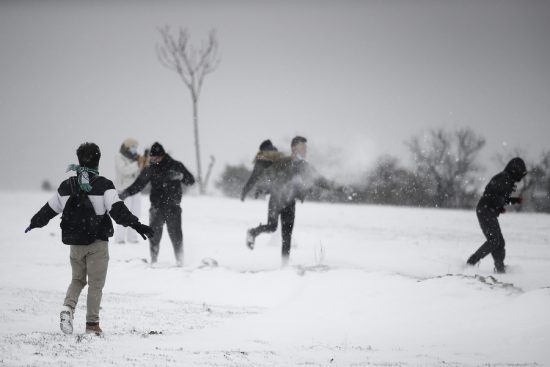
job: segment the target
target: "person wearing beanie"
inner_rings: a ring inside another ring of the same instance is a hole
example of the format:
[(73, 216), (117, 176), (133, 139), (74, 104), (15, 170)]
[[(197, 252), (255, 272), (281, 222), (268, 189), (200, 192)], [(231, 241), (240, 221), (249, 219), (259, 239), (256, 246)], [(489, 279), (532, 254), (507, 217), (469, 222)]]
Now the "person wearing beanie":
[[(128, 138), (124, 141), (115, 157), (115, 186), (119, 193), (131, 185), (136, 179), (144, 165), (144, 158), (137, 153), (138, 143), (135, 139)], [(125, 243), (127, 241), (131, 243), (138, 243), (137, 231), (117, 224), (115, 232), (115, 243)], [(126, 198), (124, 201), (125, 204), (135, 216), (139, 218), (141, 213), (141, 198), (139, 194), (135, 194)]]
[(157, 264), (158, 259), (159, 247), (164, 225), (165, 223), (172, 243), (177, 265), (183, 267), (183, 238), (181, 218), (181, 209), (180, 205), (183, 193), (183, 185), (193, 185), (195, 181), (194, 177), (181, 162), (174, 159), (168, 154), (160, 143), (156, 142), (151, 147), (149, 155), (149, 165), (143, 169), (134, 182), (119, 195), (123, 199), (135, 195), (143, 190), (149, 182), (151, 186), (149, 222), (156, 234), (149, 239), (150, 247), (151, 265)]
[(68, 170), (76, 171), (76, 175), (62, 182), (54, 195), (32, 218), (25, 234), (33, 229), (43, 227), (58, 214), (62, 213), (61, 224), (62, 242), (70, 246), (70, 262), (72, 270), (72, 280), (68, 288), (60, 316), (60, 329), (67, 334), (72, 334), (74, 313), (81, 292), (88, 283), (86, 323), (86, 333), (102, 334), (99, 324), (99, 314), (103, 288), (105, 283), (109, 259), (108, 240), (113, 234), (112, 218), (120, 225), (133, 228), (145, 239), (153, 235), (152, 229), (148, 226), (141, 224), (136, 216), (132, 214), (120, 199), (113, 183), (106, 178), (99, 175), (99, 162), (101, 155), (99, 148), (95, 143), (82, 143), (77, 150), (79, 165), (70, 165)]
[(500, 227), (498, 219), (499, 215), (506, 212), (505, 206), (512, 204), (522, 204), (522, 197), (511, 197), (512, 193), (516, 190), (516, 184), (524, 178), (527, 173), (526, 165), (521, 158), (517, 157), (511, 160), (506, 166), (504, 170), (493, 177), (487, 185), (481, 198), (478, 203), (476, 210), (477, 217), (482, 231), (487, 241), (473, 254), (467, 259), (467, 264), (472, 266), (478, 263), (482, 259), (490, 253), (493, 257), (496, 273), (506, 273), (506, 267), (504, 264), (505, 254), (505, 242)]
[[(315, 186), (334, 191), (336, 185), (322, 177), (306, 160), (307, 150), (307, 141), (304, 137), (298, 136), (291, 141), (291, 157), (281, 157), (271, 162), (268, 167), (263, 169), (259, 177), (253, 181), (258, 190), (270, 193), (267, 225), (262, 224), (247, 231), (246, 242), (249, 249), (254, 249), (255, 238), (262, 233), (273, 232), (277, 229), (279, 216), (281, 220), (282, 244), (282, 265), (286, 266), (289, 261), (292, 234), (294, 226), (296, 199), (303, 201), (307, 195)], [(261, 143), (265, 147), (270, 145)]]

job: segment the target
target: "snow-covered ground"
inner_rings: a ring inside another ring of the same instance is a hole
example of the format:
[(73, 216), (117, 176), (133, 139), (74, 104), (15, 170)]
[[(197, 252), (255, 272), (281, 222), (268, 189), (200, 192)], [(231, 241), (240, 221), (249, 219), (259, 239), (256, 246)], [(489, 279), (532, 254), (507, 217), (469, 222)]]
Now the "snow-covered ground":
[[(0, 193), (1, 220), (0, 225), (0, 365), (61, 366), (107, 365), (188, 366), (550, 366), (550, 216), (541, 214), (505, 214), (500, 220), (507, 243), (508, 275), (494, 275), (490, 256), (477, 268), (464, 269), (464, 260), (484, 241), (473, 211), (460, 211), (307, 203), (298, 205), (290, 268), (280, 269), (280, 232), (259, 236), (254, 252), (244, 246), (245, 230), (266, 219), (266, 202), (206, 197), (185, 197), (182, 204), (185, 245), (185, 266), (177, 269), (167, 235), (162, 240), (159, 266), (153, 269), (141, 259), (148, 259), (148, 243), (110, 245), (111, 258), (101, 313), (104, 338), (82, 335), (85, 324), (85, 288), (75, 315), (75, 335), (63, 335), (59, 329), (59, 311), (70, 279), (69, 248), (61, 244), (58, 217), (46, 227), (24, 234), (29, 219), (50, 196), (43, 193)], [(216, 259), (218, 267), (200, 267), (204, 258)], [(148, 198), (143, 197), (144, 209), (148, 207)]]

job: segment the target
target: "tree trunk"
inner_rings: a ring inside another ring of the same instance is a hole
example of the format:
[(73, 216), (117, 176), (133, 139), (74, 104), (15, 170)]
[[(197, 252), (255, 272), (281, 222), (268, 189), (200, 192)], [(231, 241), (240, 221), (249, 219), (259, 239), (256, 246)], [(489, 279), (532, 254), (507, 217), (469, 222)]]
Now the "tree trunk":
[(198, 123), (198, 98), (192, 95), (193, 105), (193, 121), (194, 131), (195, 147), (197, 170), (197, 181), (199, 188), (199, 192), (201, 195), (204, 194), (204, 187), (202, 179), (202, 172), (200, 152), (199, 130)]

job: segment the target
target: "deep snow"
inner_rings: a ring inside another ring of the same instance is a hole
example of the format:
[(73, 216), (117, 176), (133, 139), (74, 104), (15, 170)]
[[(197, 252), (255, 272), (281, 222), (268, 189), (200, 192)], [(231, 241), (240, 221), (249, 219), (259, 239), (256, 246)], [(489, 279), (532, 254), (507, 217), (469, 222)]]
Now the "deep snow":
[[(463, 268), (464, 260), (484, 241), (473, 211), (460, 211), (310, 203), (298, 204), (290, 268), (280, 269), (280, 232), (258, 237), (255, 251), (248, 250), (244, 243), (246, 229), (265, 220), (267, 202), (207, 197), (185, 197), (182, 204), (185, 248), (185, 267), (176, 268), (167, 232), (162, 240), (159, 266), (152, 268), (141, 259), (148, 259), (148, 243), (110, 245), (110, 264), (101, 313), (104, 338), (83, 336), (86, 288), (82, 294), (75, 318), (76, 333), (70, 337), (59, 332), (59, 312), (70, 277), (68, 247), (61, 244), (58, 217), (45, 228), (23, 234), (30, 218), (50, 196), (43, 193), (5, 193), (0, 193), (2, 216), (0, 223), (0, 365), (67, 366), (103, 365), (192, 366), (289, 366), (294, 365), (351, 366), (550, 366), (550, 216), (542, 214), (505, 214), (501, 219), (511, 273), (494, 276), (490, 256), (475, 268)], [(218, 268), (200, 266), (206, 257), (217, 260)], [(148, 199), (143, 196), (143, 213), (147, 213)]]

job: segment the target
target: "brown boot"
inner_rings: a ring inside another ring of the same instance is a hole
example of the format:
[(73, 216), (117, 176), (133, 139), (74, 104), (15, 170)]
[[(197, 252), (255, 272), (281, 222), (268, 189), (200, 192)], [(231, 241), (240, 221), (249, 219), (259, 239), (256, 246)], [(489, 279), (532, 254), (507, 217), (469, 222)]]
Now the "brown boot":
[(103, 332), (99, 325), (99, 323), (87, 322), (86, 325), (86, 334), (94, 334), (98, 336), (101, 336)]

